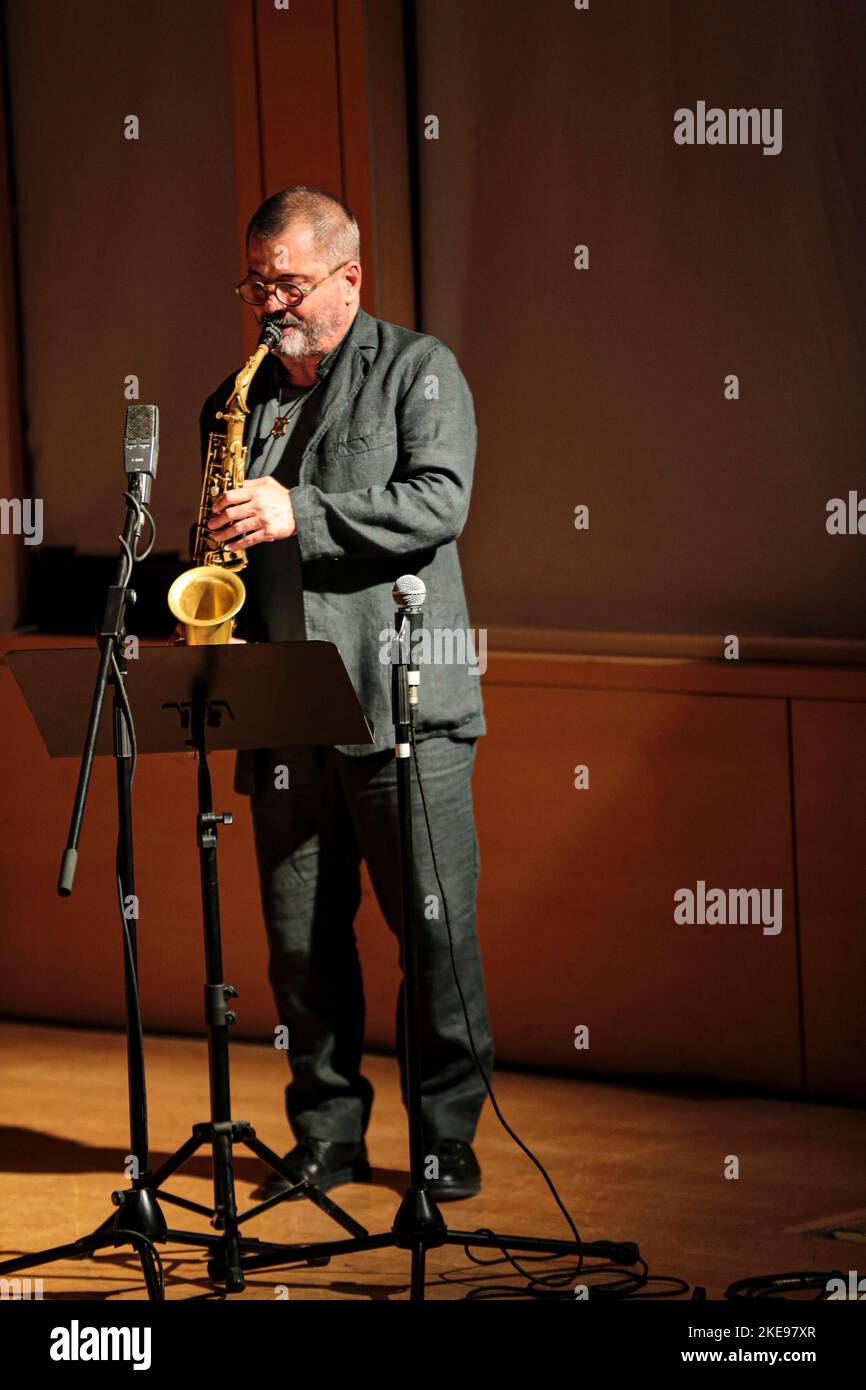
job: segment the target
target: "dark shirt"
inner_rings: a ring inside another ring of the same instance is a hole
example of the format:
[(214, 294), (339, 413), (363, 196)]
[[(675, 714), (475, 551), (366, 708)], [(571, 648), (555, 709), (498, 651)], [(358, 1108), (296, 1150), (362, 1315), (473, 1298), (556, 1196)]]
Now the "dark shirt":
[[(317, 381), (312, 388), (292, 386), (279, 359), (272, 355), (262, 365), (255, 379), (260, 407), (247, 444), (246, 478), (272, 476), (288, 490), (298, 485), (301, 458), (317, 423), (322, 387), (345, 341), (345, 336), (317, 365)], [(246, 552), (248, 563), (241, 574), (248, 593), (235, 634), (251, 642), (306, 640), (303, 600), (302, 572), (298, 536), (253, 546)], [(276, 416), (288, 416), (284, 434), (275, 437), (272, 432)]]

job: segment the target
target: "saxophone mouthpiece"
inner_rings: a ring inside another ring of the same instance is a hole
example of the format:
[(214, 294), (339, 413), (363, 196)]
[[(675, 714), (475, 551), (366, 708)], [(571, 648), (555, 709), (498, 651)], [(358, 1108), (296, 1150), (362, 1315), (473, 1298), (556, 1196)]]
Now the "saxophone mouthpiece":
[(282, 314), (276, 313), (263, 317), (259, 341), (259, 345), (265, 345), (270, 349), (275, 348), (281, 342), (283, 331)]

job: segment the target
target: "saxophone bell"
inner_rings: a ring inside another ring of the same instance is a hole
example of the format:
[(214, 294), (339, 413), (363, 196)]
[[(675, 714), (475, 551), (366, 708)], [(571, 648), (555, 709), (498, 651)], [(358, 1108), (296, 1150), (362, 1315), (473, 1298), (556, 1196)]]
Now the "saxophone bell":
[(228, 644), (235, 626), (235, 619), (243, 605), (246, 595), (245, 586), (237, 573), (221, 566), (212, 564), (189, 569), (175, 579), (168, 592), (168, 607), (184, 628), (185, 645)]

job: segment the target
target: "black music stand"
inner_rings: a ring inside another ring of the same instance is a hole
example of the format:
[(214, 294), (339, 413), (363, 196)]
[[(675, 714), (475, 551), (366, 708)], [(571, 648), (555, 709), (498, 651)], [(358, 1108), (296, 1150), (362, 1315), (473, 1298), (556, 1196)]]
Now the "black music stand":
[[(197, 825), (206, 962), (205, 1021), (208, 1028), (211, 1120), (193, 1126), (191, 1138), (155, 1172), (149, 1172), (146, 1098), (133, 923), (124, 958), (127, 993), (127, 1040), (132, 1152), (141, 1162), (131, 1188), (111, 1194), (118, 1211), (91, 1234), (66, 1244), (0, 1263), (0, 1275), (68, 1258), (84, 1257), (101, 1248), (129, 1244), (139, 1253), (149, 1298), (161, 1299), (164, 1291), (153, 1261), (156, 1244), (166, 1241), (206, 1247), (228, 1293), (244, 1288), (241, 1257), (282, 1251), (281, 1245), (239, 1235), (241, 1224), (289, 1196), (305, 1196), (354, 1237), (367, 1232), (327, 1196), (305, 1181), (239, 1215), (235, 1200), (232, 1147), (241, 1142), (291, 1184), (292, 1180), (280, 1157), (257, 1138), (251, 1123), (231, 1118), (228, 1029), (236, 1017), (226, 1005), (238, 992), (223, 980), (216, 848), (218, 824), (231, 824), (232, 816), (213, 811), (207, 751), (373, 741), (337, 648), (327, 642), (306, 642), (190, 647), (141, 647), (138, 659), (124, 662), (127, 695), (135, 710), (136, 751), (145, 753), (198, 752), (198, 804)], [(100, 654), (99, 649), (18, 650), (6, 656), (52, 758), (80, 754)], [(93, 752), (118, 757), (118, 779), (125, 782), (126, 808), (120, 798), (121, 842), (128, 854), (122, 889), (132, 891), (128, 743), (120, 748), (117, 709), (111, 719), (105, 706), (101, 713)], [(206, 1143), (212, 1149), (214, 1202), (212, 1209), (166, 1192), (161, 1185)], [(164, 1201), (208, 1217), (222, 1236), (168, 1228), (156, 1194)], [(300, 1264), (326, 1264), (329, 1257), (301, 1255)]]

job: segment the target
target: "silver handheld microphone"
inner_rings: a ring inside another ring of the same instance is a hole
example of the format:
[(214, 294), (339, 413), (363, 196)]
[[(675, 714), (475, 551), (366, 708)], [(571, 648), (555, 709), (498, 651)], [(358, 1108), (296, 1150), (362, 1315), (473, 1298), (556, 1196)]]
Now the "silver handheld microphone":
[(406, 657), (410, 720), (414, 724), (420, 701), (420, 673), (417, 661), (417, 647), (413, 638), (424, 622), (422, 609), (426, 599), (426, 586), (416, 575), (405, 575), (398, 578), (391, 592), (397, 607), (397, 638)]

